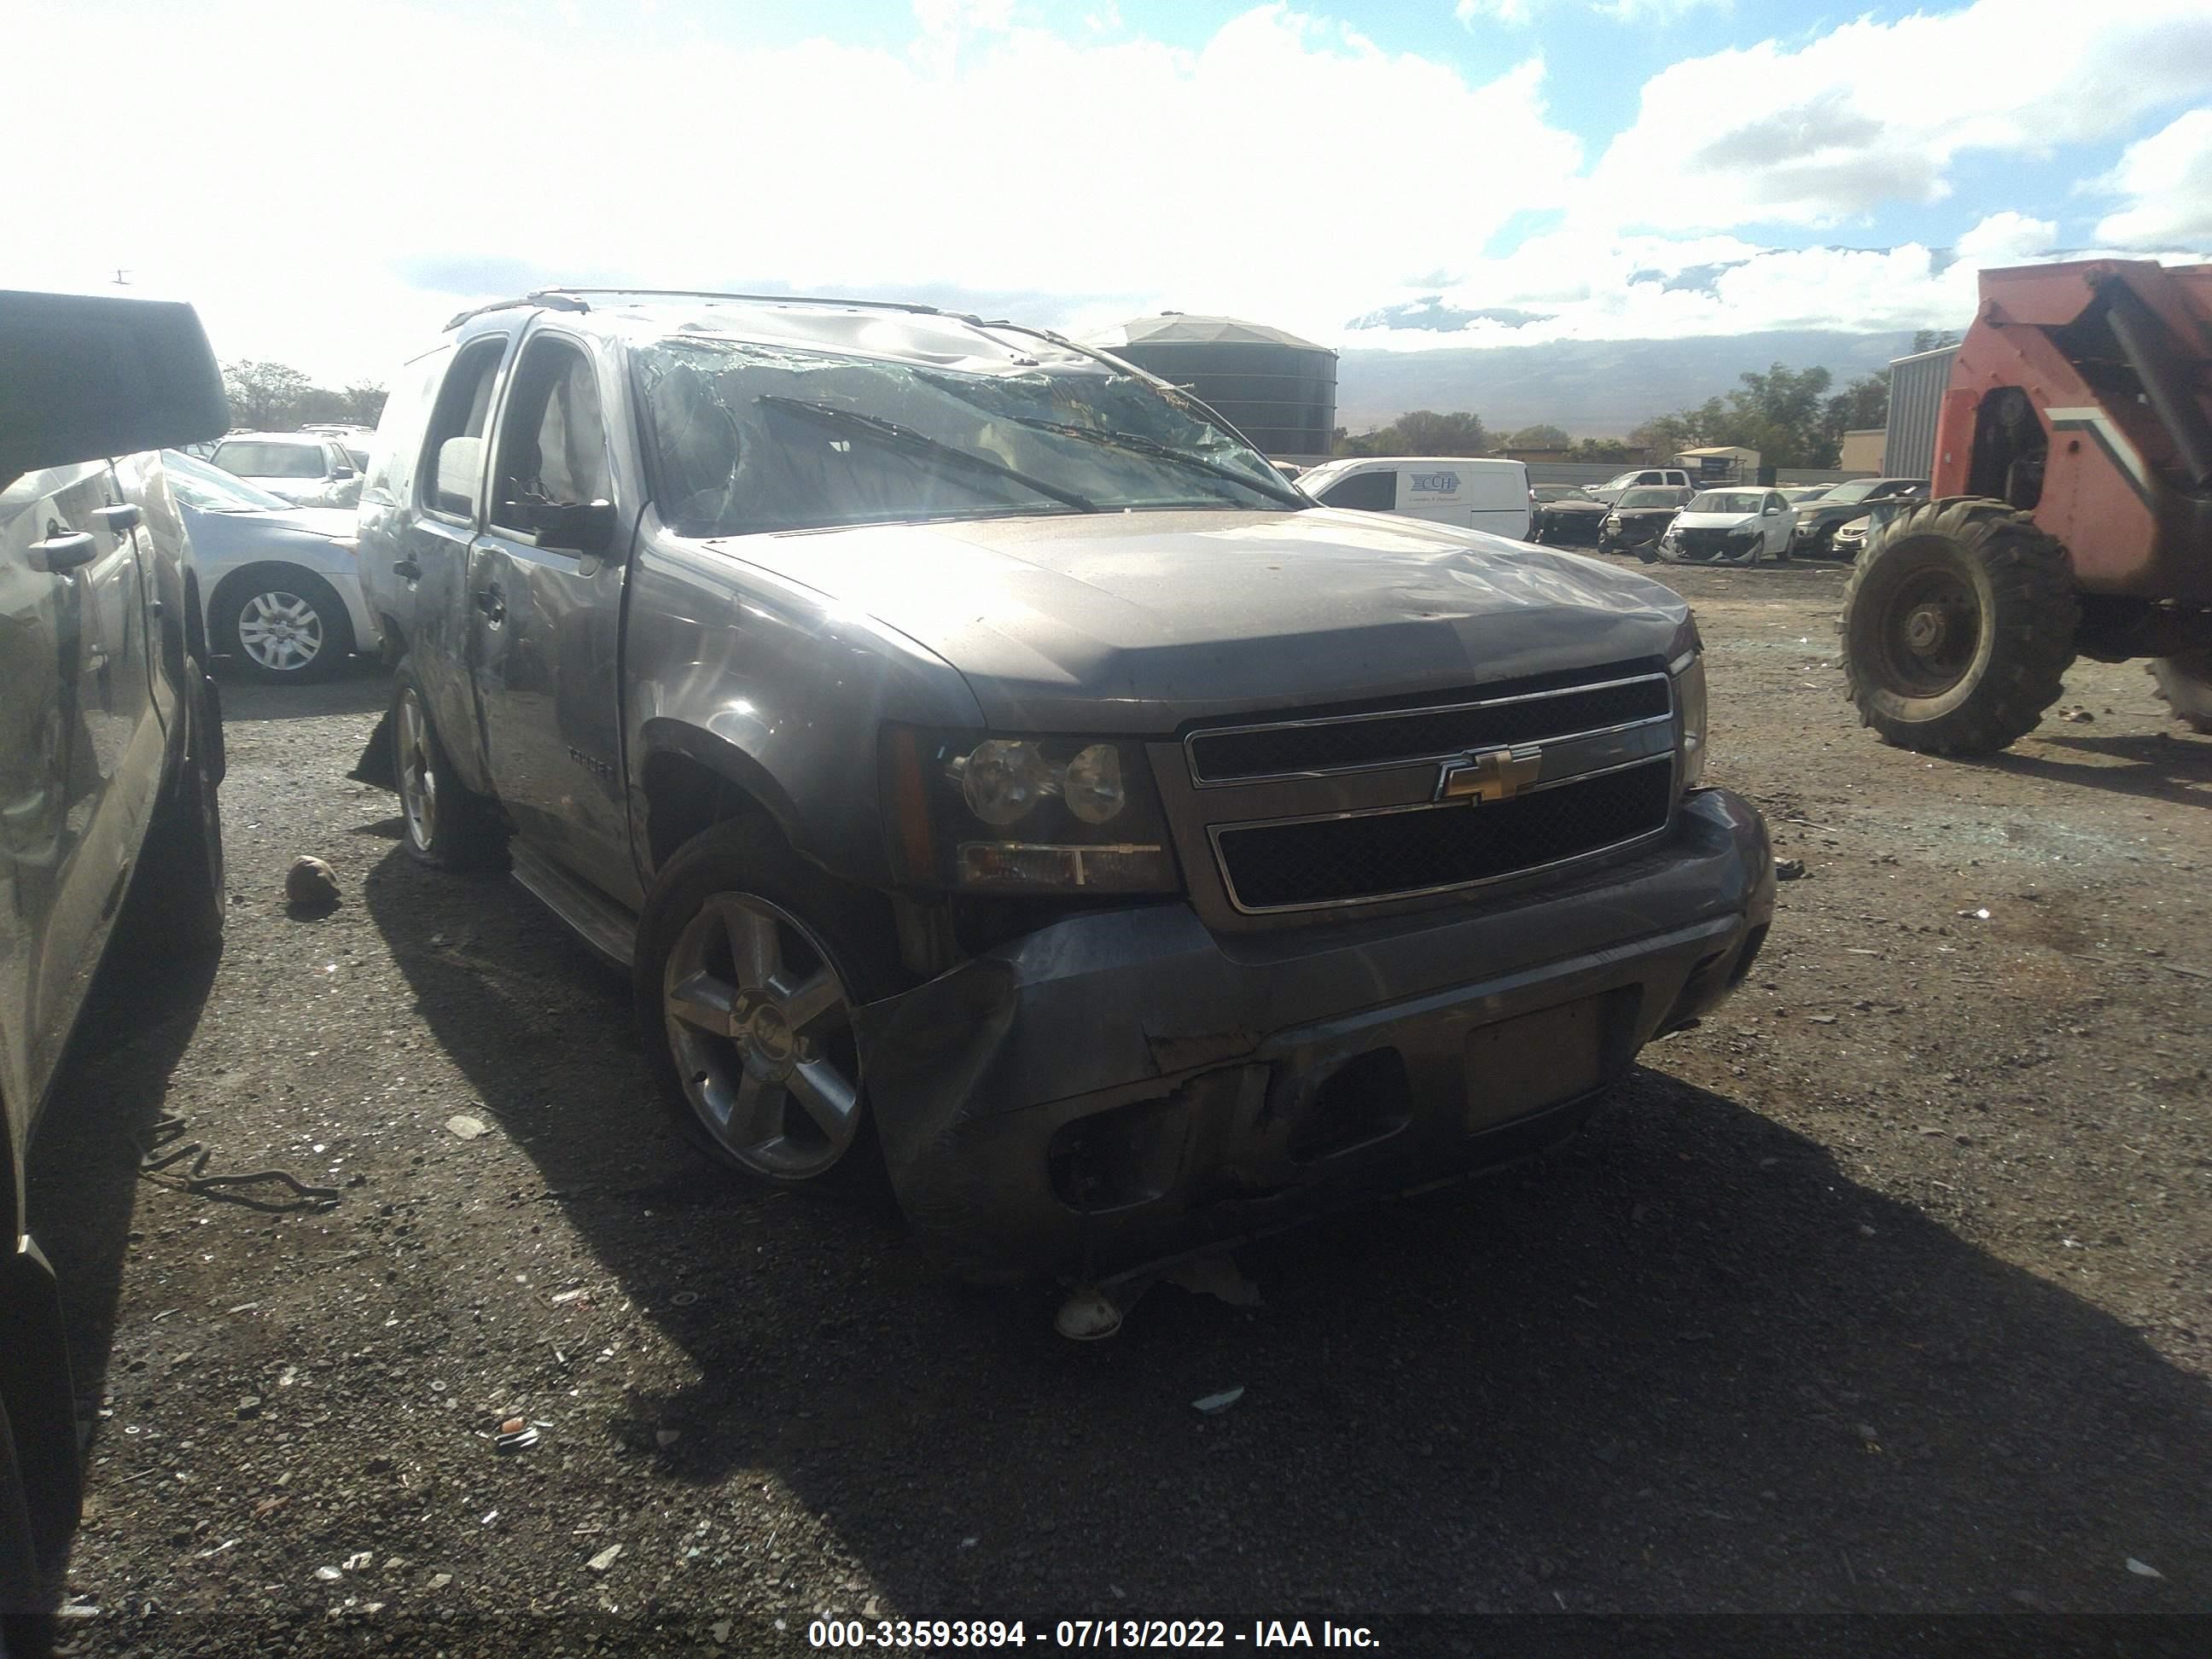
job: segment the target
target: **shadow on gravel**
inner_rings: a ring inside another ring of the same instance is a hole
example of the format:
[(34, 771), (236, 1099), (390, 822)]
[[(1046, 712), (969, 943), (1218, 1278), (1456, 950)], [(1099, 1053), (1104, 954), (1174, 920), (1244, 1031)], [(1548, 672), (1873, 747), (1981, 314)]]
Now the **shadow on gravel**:
[[(1111, 1342), (1078, 1347), (1051, 1334), (1049, 1296), (981, 1296), (936, 1280), (884, 1218), (737, 1185), (676, 1137), (641, 1080), (624, 985), (512, 886), (456, 883), (393, 856), (369, 873), (363, 896), (434, 1030), (621, 1290), (690, 1360), (689, 1386), (631, 1401), (605, 1429), (635, 1447), (678, 1516), (738, 1524), (716, 1578), (774, 1600), (775, 1541), (746, 1535), (747, 1494), (781, 1481), (818, 1522), (781, 1549), (849, 1563), (857, 1615), (863, 1572), (907, 1613), (1017, 1618), (1476, 1610), (2203, 1609), (2212, 1599), (2201, 1485), (2212, 1455), (2208, 1389), (2091, 1303), (1976, 1249), (1914, 1208), (1856, 1183), (1826, 1148), (1728, 1099), (1640, 1069), (1570, 1148), (1503, 1176), (1282, 1236), (1241, 1253), (1267, 1304), (1249, 1311), (1162, 1286)], [(1978, 1152), (1950, 1143), (1929, 1153), (1972, 1188)], [(1195, 1398), (1241, 1386), (1243, 1398), (1218, 1417), (1194, 1413)]]
[(150, 1138), (161, 1113), (170, 1077), (198, 1026), (219, 963), (215, 956), (185, 963), (141, 951), (111, 949), (93, 988), (32, 1150), (27, 1173), (31, 1229), (55, 1267), (62, 1288), (79, 1402), (96, 1401), (104, 1392), (120, 1285), (138, 1194), (140, 1141)]
[(338, 714), (384, 714), (391, 697), (389, 672), (376, 658), (358, 656), (349, 659), (328, 681), (300, 685), (278, 684), (248, 678), (230, 658), (215, 659), (213, 672), (219, 684), (226, 724), (281, 720)]
[(1956, 763), (2024, 777), (2095, 788), (2182, 805), (2212, 808), (2212, 744), (2179, 734), (2130, 734), (2105, 737), (2081, 736), (2045, 727), (2038, 732), (2039, 742), (2124, 765), (2086, 762), (2079, 764), (2045, 757), (2009, 752)]

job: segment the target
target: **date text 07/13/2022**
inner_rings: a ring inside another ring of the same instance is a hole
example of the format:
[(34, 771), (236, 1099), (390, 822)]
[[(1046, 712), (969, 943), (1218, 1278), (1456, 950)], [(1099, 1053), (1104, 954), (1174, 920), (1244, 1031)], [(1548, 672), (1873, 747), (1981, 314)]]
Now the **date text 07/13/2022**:
[(808, 1626), (809, 1645), (817, 1650), (856, 1649), (1005, 1650), (1035, 1646), (1063, 1649), (1306, 1649), (1376, 1650), (1382, 1644), (1369, 1627), (1326, 1621), (1255, 1620), (1243, 1628), (1218, 1620), (1063, 1620), (1029, 1625), (1029, 1621), (816, 1619)]

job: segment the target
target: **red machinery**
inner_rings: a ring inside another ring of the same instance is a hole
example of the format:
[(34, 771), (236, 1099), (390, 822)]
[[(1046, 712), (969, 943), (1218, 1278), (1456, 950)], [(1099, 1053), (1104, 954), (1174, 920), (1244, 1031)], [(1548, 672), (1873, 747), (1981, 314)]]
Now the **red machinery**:
[(1938, 422), (1930, 501), (1891, 520), (1870, 541), (1845, 592), (1842, 652), (1850, 693), (1863, 720), (1892, 744), (1930, 753), (1992, 753), (2033, 729), (2061, 691), (2063, 675), (2076, 653), (2109, 661), (2151, 656), (2162, 695), (2197, 730), (2212, 732), (2212, 264), (2171, 268), (2144, 261), (2100, 260), (1984, 271), (1976, 319), (1958, 351)]

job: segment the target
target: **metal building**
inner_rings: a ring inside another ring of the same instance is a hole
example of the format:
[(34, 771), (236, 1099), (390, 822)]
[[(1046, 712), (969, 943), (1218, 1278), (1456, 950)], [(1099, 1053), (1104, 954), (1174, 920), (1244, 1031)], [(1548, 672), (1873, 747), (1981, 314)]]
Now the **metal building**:
[(1887, 477), (1929, 478), (1933, 476), (1938, 416), (1959, 348), (1954, 344), (1892, 361), (1887, 416), (1881, 470)]
[(1170, 313), (1136, 319), (1086, 338), (1085, 343), (1111, 353), (1194, 393), (1271, 458), (1316, 459), (1329, 455), (1335, 422), (1337, 353), (1276, 328), (1234, 318)]

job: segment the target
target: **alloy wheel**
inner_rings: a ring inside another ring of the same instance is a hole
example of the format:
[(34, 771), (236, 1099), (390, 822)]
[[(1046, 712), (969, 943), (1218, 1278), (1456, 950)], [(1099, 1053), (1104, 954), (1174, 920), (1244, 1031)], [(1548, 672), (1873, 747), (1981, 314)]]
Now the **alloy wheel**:
[(730, 1156), (757, 1174), (783, 1182), (802, 1182), (826, 1175), (851, 1147), (861, 1125), (861, 1077), (848, 989), (819, 939), (798, 918), (755, 895), (727, 892), (710, 895), (681, 933), (669, 955), (663, 979), (664, 1018), (685, 1096), (702, 1125)]
[(437, 782), (428, 720), (418, 693), (410, 686), (403, 693), (398, 705), (396, 738), (398, 770), (401, 802), (410, 838), (418, 848), (428, 849), (435, 835)]
[(259, 666), (274, 673), (296, 673), (304, 670), (321, 654), (325, 644), (324, 621), (313, 605), (302, 597), (283, 590), (271, 590), (253, 595), (245, 602), (238, 619), (239, 647)]

